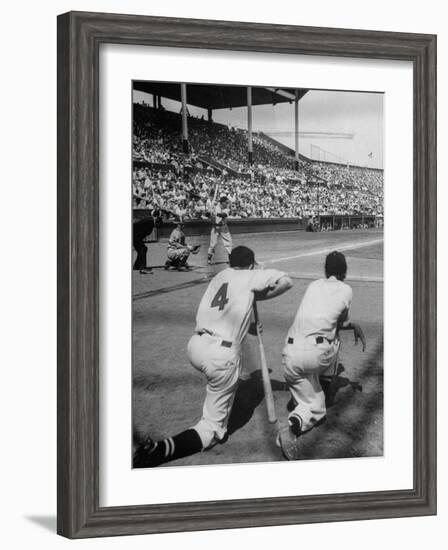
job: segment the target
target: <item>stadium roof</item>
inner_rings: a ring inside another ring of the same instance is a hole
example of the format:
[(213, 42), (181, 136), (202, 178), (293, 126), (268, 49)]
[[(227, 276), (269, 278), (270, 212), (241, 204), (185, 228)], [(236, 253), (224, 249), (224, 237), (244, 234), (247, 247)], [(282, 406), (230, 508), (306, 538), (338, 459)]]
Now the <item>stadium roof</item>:
[[(206, 109), (213, 109), (234, 108), (247, 106), (247, 95), (246, 86), (219, 85), (197, 84), (187, 84), (187, 104)], [(252, 105), (262, 105), (292, 102), (294, 98), (295, 89), (285, 88), (252, 87)], [(145, 81), (133, 81), (134, 89), (135, 90), (181, 102), (181, 92), (180, 83), (157, 82)], [(304, 89), (298, 89), (298, 95), (299, 99), (305, 95), (308, 90)]]

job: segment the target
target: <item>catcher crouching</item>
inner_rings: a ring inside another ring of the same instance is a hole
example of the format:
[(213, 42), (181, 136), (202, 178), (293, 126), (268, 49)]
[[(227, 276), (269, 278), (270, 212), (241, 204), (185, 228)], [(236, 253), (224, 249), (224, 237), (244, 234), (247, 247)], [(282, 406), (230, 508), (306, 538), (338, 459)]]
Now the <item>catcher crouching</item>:
[(187, 261), (191, 253), (192, 254), (198, 254), (201, 245), (188, 245), (186, 242), (186, 237), (183, 230), (184, 226), (182, 219), (180, 219), (176, 222), (176, 226), (169, 237), (167, 254), (168, 258), (164, 267), (167, 270), (173, 267), (179, 271), (191, 269)]

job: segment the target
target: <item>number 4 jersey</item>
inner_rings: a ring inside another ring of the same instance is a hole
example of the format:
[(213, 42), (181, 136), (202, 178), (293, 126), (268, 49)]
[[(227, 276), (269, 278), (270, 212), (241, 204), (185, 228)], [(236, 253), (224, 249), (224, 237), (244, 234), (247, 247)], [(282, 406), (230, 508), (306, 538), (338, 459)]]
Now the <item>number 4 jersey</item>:
[(285, 276), (284, 272), (271, 269), (261, 270), (254, 270), (227, 268), (216, 275), (210, 283), (200, 303), (196, 318), (196, 332), (205, 331), (230, 342), (234, 345), (240, 345), (247, 333), (251, 316), (255, 291), (261, 291), (274, 287), (278, 280)]

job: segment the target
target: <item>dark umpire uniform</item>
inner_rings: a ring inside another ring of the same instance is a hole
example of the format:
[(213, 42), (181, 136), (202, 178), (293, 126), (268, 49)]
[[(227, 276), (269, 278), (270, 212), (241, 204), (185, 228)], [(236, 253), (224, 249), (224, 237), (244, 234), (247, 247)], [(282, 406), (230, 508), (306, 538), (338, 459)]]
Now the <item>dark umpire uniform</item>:
[(155, 225), (154, 217), (150, 215), (133, 222), (133, 246), (137, 253), (137, 256), (133, 266), (133, 270), (148, 270), (147, 261), (147, 251), (148, 249), (144, 242), (144, 239), (151, 234)]

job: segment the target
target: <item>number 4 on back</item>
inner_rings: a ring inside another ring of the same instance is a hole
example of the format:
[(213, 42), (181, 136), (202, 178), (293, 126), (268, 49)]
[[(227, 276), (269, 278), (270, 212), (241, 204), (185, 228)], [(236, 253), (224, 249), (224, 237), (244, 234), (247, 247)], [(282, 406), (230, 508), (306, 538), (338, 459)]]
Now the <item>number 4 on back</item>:
[(220, 311), (223, 310), (228, 301), (227, 295), (228, 283), (224, 283), (220, 288), (213, 299), (211, 303), (211, 307), (218, 307)]

